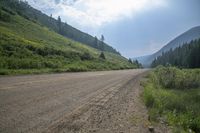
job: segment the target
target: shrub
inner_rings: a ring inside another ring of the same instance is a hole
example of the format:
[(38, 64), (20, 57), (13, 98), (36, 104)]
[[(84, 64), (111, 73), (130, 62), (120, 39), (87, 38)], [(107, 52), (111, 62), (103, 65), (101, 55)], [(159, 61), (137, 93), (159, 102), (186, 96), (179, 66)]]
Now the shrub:
[(81, 60), (92, 60), (94, 58), (87, 52), (86, 52), (82, 55), (81, 56)]
[(173, 67), (159, 67), (154, 71), (157, 78), (158, 78), (159, 84), (163, 86), (165, 88), (185, 89), (191, 88), (195, 88), (200, 87), (200, 74), (196, 74), (200, 72), (196, 70), (186, 70), (188, 69), (181, 70), (177, 68)]
[(104, 59), (105, 61), (106, 58), (103, 52), (101, 52), (101, 54), (99, 56), (100, 59)]
[(152, 86), (147, 86), (150, 88), (146, 88), (144, 92), (145, 103), (148, 108), (152, 108), (155, 102), (155, 97), (154, 99), (153, 93), (151, 87)]
[(190, 128), (193, 132), (198, 133), (200, 132), (200, 115), (199, 117), (200, 111), (200, 76), (199, 78), (200, 69), (192, 70), (194, 69), (182, 69), (182, 70), (172, 67), (167, 68), (163, 67), (158, 67), (149, 74), (147, 82), (143, 84), (144, 88), (143, 98), (145, 103), (149, 110), (150, 120), (156, 121), (160, 119), (160, 117), (165, 118), (169, 125), (174, 126), (174, 132), (187, 132)]

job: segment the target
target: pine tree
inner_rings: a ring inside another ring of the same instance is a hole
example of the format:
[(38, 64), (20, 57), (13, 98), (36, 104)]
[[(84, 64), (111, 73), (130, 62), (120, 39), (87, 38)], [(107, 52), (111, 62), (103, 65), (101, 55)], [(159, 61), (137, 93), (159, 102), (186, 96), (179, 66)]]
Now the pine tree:
[(101, 35), (100, 42), (101, 40), (100, 49), (102, 51), (104, 51), (104, 41), (105, 39), (103, 35)]
[(103, 43), (105, 39), (103, 35), (101, 35), (101, 39), (100, 39)]
[(106, 58), (103, 52), (102, 51), (99, 57), (100, 58), (105, 60)]
[(134, 62), (129, 58), (128, 62), (132, 64)]
[(59, 34), (62, 34), (62, 25), (61, 18), (62, 17), (58, 16), (57, 25), (58, 23), (58, 30)]
[(98, 40), (96, 36), (95, 35), (94, 42), (94, 47), (97, 48), (98, 48)]

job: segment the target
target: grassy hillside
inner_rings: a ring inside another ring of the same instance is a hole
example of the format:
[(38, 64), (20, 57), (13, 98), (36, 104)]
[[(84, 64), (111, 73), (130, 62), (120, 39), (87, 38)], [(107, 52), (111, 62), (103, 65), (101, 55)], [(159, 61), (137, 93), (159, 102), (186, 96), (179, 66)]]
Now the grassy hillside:
[(75, 40), (91, 47), (95, 48), (99, 50), (110, 52), (117, 54), (120, 54), (115, 49), (103, 42), (102, 42), (96, 38), (75, 28), (71, 26), (66, 23), (62, 22), (62, 17), (60, 21), (44, 14), (36, 9), (35, 9), (29, 5), (28, 4), (25, 0), (25, 2), (18, 0), (0, 0), (0, 6), (4, 7), (1, 9), (6, 10), (11, 10), (15, 12), (19, 15), (24, 17), (25, 18), (34, 22), (36, 22), (43, 26), (47, 27), (57, 33), (71, 39)]
[(31, 73), (51, 72), (74, 71), (86, 71), (101, 70), (122, 69), (135, 68), (137, 65), (129, 63), (127, 59), (117, 54), (106, 52), (104, 52), (106, 59), (99, 58), (101, 51), (88, 46), (82, 44), (67, 38), (42, 25), (36, 21), (29, 20), (19, 15), (15, 12), (10, 10), (6, 10), (1, 8), (0, 11), (0, 70), (0, 74)]
[(183, 69), (181, 70), (174, 67), (158, 67), (148, 75), (148, 81), (144, 85), (145, 90), (143, 95), (144, 101), (149, 110), (149, 114), (151, 122), (159, 122), (166, 123), (173, 127), (173, 131), (179, 133), (186, 133), (191, 132), (200, 133), (200, 69)]

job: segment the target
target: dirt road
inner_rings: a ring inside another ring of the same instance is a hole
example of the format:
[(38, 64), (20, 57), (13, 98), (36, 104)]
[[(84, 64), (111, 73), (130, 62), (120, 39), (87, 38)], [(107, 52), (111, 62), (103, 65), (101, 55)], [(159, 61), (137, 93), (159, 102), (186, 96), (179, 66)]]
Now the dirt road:
[(8, 132), (12, 133), (19, 132), (64, 132), (69, 133), (80, 132), (117, 133), (135, 133), (133, 132), (140, 133), (148, 131), (146, 120), (147, 119), (146, 112), (139, 98), (140, 90), (139, 82), (141, 78), (147, 70), (124, 70), (120, 71), (91, 72), (79, 73), (48, 74), (43, 75), (0, 77), (0, 132)]

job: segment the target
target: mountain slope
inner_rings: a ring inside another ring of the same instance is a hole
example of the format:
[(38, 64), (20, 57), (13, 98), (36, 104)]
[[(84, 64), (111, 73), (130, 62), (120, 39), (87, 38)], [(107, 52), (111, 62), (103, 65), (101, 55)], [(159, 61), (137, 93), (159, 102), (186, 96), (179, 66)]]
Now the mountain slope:
[(160, 56), (159, 56), (152, 62), (151, 66), (154, 67), (158, 66), (159, 65), (168, 66), (170, 65), (175, 66), (181, 68), (200, 68), (200, 39), (192, 41), (191, 42), (182, 46), (178, 47), (173, 50), (172, 49), (164, 53)]
[(1, 0), (0, 3), (1, 6), (14, 11), (25, 18), (30, 20), (34, 22), (37, 22), (42, 25), (47, 27), (52, 30), (66, 37), (74, 40), (84, 44), (100, 50), (114, 53), (119, 54), (115, 49), (105, 43), (102, 42), (97, 39), (97, 41), (95, 38), (88, 34), (84, 33), (79, 30), (75, 28), (74, 28), (66, 23), (64, 23), (46, 15), (47, 14), (43, 14), (42, 12), (35, 9), (30, 6), (27, 2), (23, 2), (18, 0)]
[(163, 54), (162, 53), (169, 51), (171, 49), (173, 50), (174, 49), (185, 44), (187, 44), (193, 40), (195, 40), (199, 38), (200, 38), (200, 26), (196, 26), (198, 27), (194, 27), (180, 35), (173, 40), (171, 41), (166, 45), (158, 51), (155, 53), (151, 55), (143, 57), (143, 58), (140, 57), (136, 58), (139, 62), (143, 64), (144, 67), (150, 67), (151, 64), (154, 59), (159, 56)]
[(99, 58), (101, 51), (78, 42), (72, 40), (65, 37), (42, 25), (36, 21), (32, 21), (31, 18), (27, 19), (27, 18), (18, 14), (15, 10), (7, 9), (1, 7), (0, 10), (0, 74), (27, 73), (33, 73), (50, 72), (54, 71), (58, 72), (63, 71), (84, 71), (103, 70), (120, 69), (135, 68), (137, 65), (129, 63), (127, 59), (117, 54), (109, 52), (104, 52), (106, 59)]

